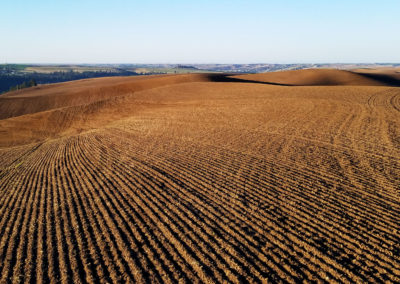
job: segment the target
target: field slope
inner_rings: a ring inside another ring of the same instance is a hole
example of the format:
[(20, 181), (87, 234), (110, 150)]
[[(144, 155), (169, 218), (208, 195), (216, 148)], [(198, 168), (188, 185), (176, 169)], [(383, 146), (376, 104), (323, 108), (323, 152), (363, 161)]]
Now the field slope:
[(0, 283), (35, 282), (81, 283), (86, 282), (280, 282), (298, 283), (302, 280), (339, 283), (400, 282), (400, 88), (393, 86), (393, 82), (359, 73), (333, 70), (305, 70), (265, 74), (232, 76), (200, 74), (92, 79), (33, 88), (0, 96)]
[(272, 84), (292, 86), (400, 86), (400, 75), (391, 70), (372, 70), (358, 70), (350, 71), (330, 69), (306, 69), (304, 70), (284, 71), (276, 72), (253, 74), (234, 76), (236, 78), (247, 80), (252, 80), (258, 82), (263, 82)]

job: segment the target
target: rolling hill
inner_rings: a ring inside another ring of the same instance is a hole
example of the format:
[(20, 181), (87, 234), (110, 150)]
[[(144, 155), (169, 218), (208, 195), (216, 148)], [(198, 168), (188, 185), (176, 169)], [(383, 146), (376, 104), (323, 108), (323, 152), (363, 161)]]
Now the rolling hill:
[(331, 69), (306, 69), (302, 70), (286, 71), (243, 75), (235, 76), (233, 77), (236, 78), (273, 84), (293, 86), (400, 86), (400, 76), (394, 72), (382, 71), (384, 72), (375, 71), (365, 72), (365, 70), (357, 70), (351, 71)]

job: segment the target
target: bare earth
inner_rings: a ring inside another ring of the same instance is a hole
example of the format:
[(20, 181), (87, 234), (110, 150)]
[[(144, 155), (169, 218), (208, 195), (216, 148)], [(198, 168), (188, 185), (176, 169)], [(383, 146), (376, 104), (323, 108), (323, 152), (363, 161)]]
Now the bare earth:
[(304, 70), (229, 77), (203, 74), (92, 79), (37, 87), (0, 96), (0, 283), (17, 282), (174, 282), (275, 282), (324, 281), (333, 283), (368, 282), (400, 282), (400, 88), (393, 85), (400, 73), (394, 71), (357, 73), (333, 70)]

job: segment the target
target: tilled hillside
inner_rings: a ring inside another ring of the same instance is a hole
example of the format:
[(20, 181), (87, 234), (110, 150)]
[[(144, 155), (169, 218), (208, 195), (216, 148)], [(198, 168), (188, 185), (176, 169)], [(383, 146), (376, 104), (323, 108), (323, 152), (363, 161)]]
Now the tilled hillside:
[(124, 88), (108, 97), (103, 91), (96, 101), (95, 95), (79, 104), (46, 105), (46, 110), (1, 119), (0, 180), (0, 283), (56, 282), (69, 283), (92, 282), (282, 282), (317, 281), (339, 283), (400, 282), (400, 91), (398, 87), (375, 86), (278, 86), (246, 81), (205, 82), (205, 77), (193, 78), (186, 83), (178, 80), (128, 92)]

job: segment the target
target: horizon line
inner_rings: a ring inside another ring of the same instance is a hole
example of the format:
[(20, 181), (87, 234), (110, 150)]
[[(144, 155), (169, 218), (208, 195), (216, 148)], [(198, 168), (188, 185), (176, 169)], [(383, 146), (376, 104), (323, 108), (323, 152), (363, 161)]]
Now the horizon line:
[(196, 65), (231, 65), (235, 64), (242, 65), (256, 65), (260, 64), (277, 65), (307, 65), (336, 64), (348, 65), (355, 64), (375, 64), (377, 65), (400, 64), (400, 62), (392, 61), (394, 62), (388, 61), (386, 62), (300, 62), (283, 63), (261, 62), (246, 63), (240, 62), (227, 62), (229, 63), (221, 62), (210, 62), (206, 63), (186, 62), (164, 62), (150, 63), (128, 62), (114, 62), (110, 63), (102, 62), (44, 62), (8, 62), (0, 63), (0, 65), (13, 64), (17, 64), (21, 65), (25, 64), (38, 65), (70, 65), (74, 64), (89, 65), (101, 64), (106, 65), (120, 65), (124, 64), (139, 65), (185, 65), (189, 64)]

